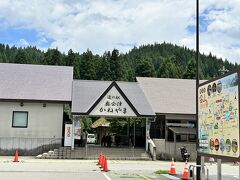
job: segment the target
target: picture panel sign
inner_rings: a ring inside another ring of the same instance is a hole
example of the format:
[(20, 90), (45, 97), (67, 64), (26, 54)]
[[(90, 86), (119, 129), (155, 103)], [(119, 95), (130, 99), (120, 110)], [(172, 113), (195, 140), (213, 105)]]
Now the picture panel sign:
[(198, 89), (198, 135), (199, 145), (198, 152), (202, 153), (222, 156), (235, 157), (239, 157), (239, 91), (238, 84), (239, 82), (238, 73), (234, 73), (232, 74), (217, 80), (201, 85)]
[(90, 115), (105, 116), (123, 116), (131, 117), (135, 117), (136, 115), (130, 106), (123, 97), (114, 85), (106, 94), (91, 112)]

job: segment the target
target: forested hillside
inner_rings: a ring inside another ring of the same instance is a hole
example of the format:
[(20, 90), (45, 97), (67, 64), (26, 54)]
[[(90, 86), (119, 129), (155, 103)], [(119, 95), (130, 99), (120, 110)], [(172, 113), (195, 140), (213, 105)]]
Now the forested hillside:
[[(184, 78), (188, 78), (192, 79), (195, 78), (195, 51), (189, 49), (185, 47), (181, 47), (167, 43), (160, 44), (145, 45), (134, 48), (127, 53), (121, 55), (118, 50), (107, 51), (103, 54), (99, 55), (95, 55), (89, 50), (83, 53), (74, 52), (70, 49), (67, 54), (62, 53), (57, 49), (48, 49), (45, 53), (35, 47), (29, 47), (23, 48), (11, 47), (8, 45), (0, 44), (0, 63), (10, 63), (35, 64), (74, 66), (74, 79), (115, 80), (134, 81), (136, 76), (155, 77)], [(201, 70), (200, 75), (201, 79), (207, 79), (219, 75), (218, 70), (225, 66), (226, 69), (231, 70), (240, 65), (230, 63), (226, 60), (219, 59), (211, 54), (207, 55), (200, 54), (201, 64)]]

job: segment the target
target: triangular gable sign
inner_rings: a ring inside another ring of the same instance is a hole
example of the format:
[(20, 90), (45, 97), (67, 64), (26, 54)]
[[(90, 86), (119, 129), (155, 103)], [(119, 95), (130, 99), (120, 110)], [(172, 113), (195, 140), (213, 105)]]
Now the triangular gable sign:
[(133, 106), (127, 98), (120, 88), (116, 83), (117, 82), (113, 82), (108, 88), (102, 95), (95, 103), (89, 111), (90, 111), (89, 115), (98, 116), (110, 116), (129, 117), (136, 117), (137, 112)]

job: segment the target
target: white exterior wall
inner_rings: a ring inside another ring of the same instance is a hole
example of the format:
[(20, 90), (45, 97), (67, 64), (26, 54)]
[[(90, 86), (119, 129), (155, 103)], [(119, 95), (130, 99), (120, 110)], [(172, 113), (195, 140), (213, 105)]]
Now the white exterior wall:
[[(27, 103), (23, 102), (24, 106), (20, 107), (20, 102), (0, 102), (0, 149), (13, 149), (17, 148), (22, 149), (33, 149), (40, 146), (52, 143), (61, 142), (60, 138), (62, 138), (62, 133), (63, 111), (63, 104), (46, 103), (46, 107), (43, 107), (43, 103)], [(16, 128), (12, 127), (12, 121), (13, 111), (28, 111), (28, 128)]]
[[(47, 103), (45, 108), (42, 103), (24, 103), (24, 106), (20, 107), (20, 103), (16, 102), (0, 102), (0, 137), (12, 137), (45, 138), (61, 138), (62, 136), (63, 109), (63, 104)], [(12, 128), (12, 121), (13, 111), (28, 111), (28, 128)]]

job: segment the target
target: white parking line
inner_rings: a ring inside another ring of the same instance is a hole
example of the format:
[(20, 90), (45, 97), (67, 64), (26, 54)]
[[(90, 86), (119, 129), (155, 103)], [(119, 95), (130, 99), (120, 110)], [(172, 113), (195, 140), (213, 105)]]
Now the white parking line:
[(175, 180), (179, 180), (181, 179), (167, 174), (161, 174), (164, 176), (170, 179)]
[(107, 180), (111, 180), (111, 178), (107, 176), (107, 174), (103, 172), (102, 174), (104, 175)]

